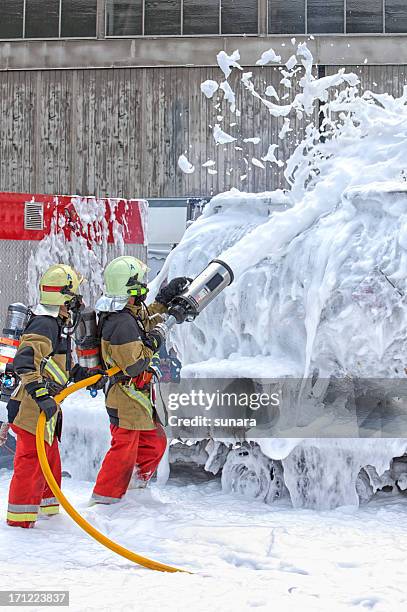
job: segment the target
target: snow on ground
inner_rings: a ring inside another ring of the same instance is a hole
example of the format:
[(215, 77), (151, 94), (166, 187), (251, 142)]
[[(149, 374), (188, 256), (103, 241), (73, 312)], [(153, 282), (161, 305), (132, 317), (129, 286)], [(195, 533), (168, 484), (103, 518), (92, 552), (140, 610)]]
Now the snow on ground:
[[(194, 484), (184, 475), (171, 480), (163, 490), (153, 485), (151, 492), (129, 491), (124, 501), (112, 507), (85, 507), (92, 488), (92, 482), (64, 479), (63, 487), (68, 497), (89, 521), (110, 537), (140, 554), (187, 569), (194, 574), (163, 574), (140, 568), (106, 550), (78, 529), (67, 515), (41, 519), (34, 530), (13, 529), (0, 522), (0, 571), (2, 589), (66, 589), (70, 591), (71, 610), (139, 610), (154, 611), (161, 608), (170, 611), (189, 609), (196, 611), (219, 610), (230, 611), (254, 609), (267, 610), (366, 610), (393, 612), (406, 609), (405, 577), (407, 497), (399, 496), (378, 500), (357, 511), (346, 507), (327, 512), (295, 510), (281, 502), (272, 507), (223, 494), (218, 479)], [(1, 513), (5, 515), (10, 472), (0, 471)]]

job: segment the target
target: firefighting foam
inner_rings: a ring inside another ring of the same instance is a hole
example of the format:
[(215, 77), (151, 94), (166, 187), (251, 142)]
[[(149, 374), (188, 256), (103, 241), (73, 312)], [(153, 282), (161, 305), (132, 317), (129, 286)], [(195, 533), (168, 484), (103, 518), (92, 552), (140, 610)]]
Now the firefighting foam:
[[(184, 362), (183, 376), (206, 376), (299, 377), (314, 374), (321, 378), (352, 376), (394, 378), (404, 377), (407, 313), (405, 301), (407, 270), (407, 193), (405, 167), (407, 134), (407, 86), (398, 99), (386, 94), (359, 91), (357, 76), (344, 71), (318, 80), (312, 73), (312, 58), (304, 45), (299, 45), (298, 56), (306, 72), (300, 83), (301, 90), (290, 107), (268, 106), (270, 114), (302, 113), (310, 118), (305, 137), (284, 165), (288, 190), (251, 195), (237, 190), (215, 196), (205, 208), (202, 217), (188, 228), (182, 241), (171, 253), (161, 275), (153, 282), (153, 289), (168, 275), (197, 273), (208, 259), (219, 257), (233, 268), (236, 280), (188, 329), (188, 334), (178, 327), (174, 330), (173, 341)], [(299, 507), (312, 498), (317, 507), (331, 507), (343, 503), (359, 503), (354, 486), (360, 470), (367, 463), (375, 467), (379, 475), (386, 471), (392, 458), (404, 452), (406, 439), (377, 441), (373, 448), (367, 440), (337, 440), (339, 451), (333, 461), (328, 447), (318, 440), (296, 441), (287, 445), (277, 440), (258, 440), (266, 456), (282, 461), (293, 503)], [(318, 453), (317, 469), (322, 471), (327, 482), (336, 477), (338, 488), (319, 494), (314, 484), (320, 480), (311, 478), (307, 491), (298, 485), (301, 474), (296, 473), (296, 461), (300, 455), (312, 463), (312, 453)], [(294, 435), (301, 437), (301, 429), (307, 422), (308, 403), (285, 415), (285, 423), (296, 423), (301, 426)], [(313, 112), (321, 101), (322, 126), (313, 125)], [(345, 414), (347, 407), (338, 400), (335, 410), (337, 415)], [(244, 87), (254, 95), (250, 76), (246, 73)], [(345, 456), (352, 456), (352, 469), (346, 467)], [(399, 434), (396, 423), (388, 436)], [(311, 411), (312, 419), (320, 413)]]

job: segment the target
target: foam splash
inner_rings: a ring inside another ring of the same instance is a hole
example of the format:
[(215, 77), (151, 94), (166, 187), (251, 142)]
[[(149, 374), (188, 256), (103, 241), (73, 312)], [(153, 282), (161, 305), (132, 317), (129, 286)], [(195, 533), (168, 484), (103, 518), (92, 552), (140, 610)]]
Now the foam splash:
[[(296, 62), (304, 69), (299, 91), (291, 104), (275, 104), (256, 91), (249, 72), (242, 75), (241, 86), (261, 101), (271, 115), (288, 118), (294, 114), (307, 120), (306, 136), (289, 158), (284, 160), (288, 193), (247, 194), (236, 190), (216, 196), (206, 207), (201, 218), (190, 227), (178, 247), (171, 253), (161, 274), (152, 285), (153, 292), (166, 276), (194, 275), (200, 272), (213, 257), (221, 258), (233, 268), (236, 280), (191, 324), (177, 328), (172, 339), (184, 362), (184, 375), (240, 376), (243, 369), (250, 367), (253, 376), (305, 376), (316, 371), (319, 376), (404, 377), (406, 346), (407, 309), (404, 296), (407, 288), (407, 185), (405, 176), (407, 153), (407, 85), (401, 97), (360, 91), (357, 76), (342, 69), (337, 74), (318, 79), (313, 74), (313, 59), (305, 44), (298, 45)], [(381, 474), (392, 458), (406, 449), (406, 440), (376, 440), (374, 450), (363, 440), (336, 442), (333, 449), (316, 440), (305, 443), (298, 439), (285, 459), (286, 483), (295, 504), (323, 507), (357, 502), (355, 484), (360, 467), (370, 462)], [(300, 486), (302, 476), (295, 467), (302, 457), (308, 463), (307, 490)], [(263, 453), (275, 459), (275, 450), (262, 441)], [(321, 125), (315, 126), (314, 119), (321, 112)], [(265, 163), (275, 163), (274, 157), (266, 155)], [(322, 493), (317, 491), (319, 481), (324, 483)], [(274, 143), (263, 143), (267, 152)]]
[[(392, 376), (401, 374), (406, 345), (401, 333), (407, 323), (403, 300), (383, 277), (395, 282), (403, 293), (407, 287), (407, 184), (404, 178), (407, 149), (407, 85), (401, 98), (369, 92), (359, 93), (357, 76), (342, 69), (337, 74), (318, 79), (312, 73), (312, 57), (305, 44), (299, 44), (296, 59), (303, 65), (304, 74), (300, 81), (300, 91), (289, 106), (265, 104), (272, 115), (302, 113), (309, 119), (305, 137), (285, 164), (285, 175), (289, 188), (288, 193), (244, 194), (235, 190), (214, 197), (199, 221), (190, 227), (181, 243), (170, 255), (163, 271), (153, 284), (157, 287), (166, 275), (199, 273), (212, 257), (222, 257), (233, 269), (237, 281), (187, 329), (198, 341), (189, 349), (183, 340), (184, 329), (177, 329), (176, 340), (185, 363), (189, 364), (211, 358), (229, 359), (234, 355), (257, 356), (289, 353), (300, 364), (304, 376), (314, 367), (320, 367), (325, 374), (351, 372), (360, 376)], [(366, 292), (369, 281), (372, 285), (370, 301), (362, 307), (357, 293)], [(316, 108), (324, 114), (320, 129), (313, 124)], [(245, 72), (241, 79), (246, 89), (250, 79)], [(285, 331), (289, 322), (291, 327), (289, 340)], [(271, 214), (270, 203), (277, 203)]]

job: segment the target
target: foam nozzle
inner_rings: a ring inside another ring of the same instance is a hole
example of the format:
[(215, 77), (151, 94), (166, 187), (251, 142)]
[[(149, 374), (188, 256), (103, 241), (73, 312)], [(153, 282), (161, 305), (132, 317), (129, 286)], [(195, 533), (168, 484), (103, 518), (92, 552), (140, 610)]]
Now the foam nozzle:
[(187, 320), (191, 321), (201, 312), (228, 286), (234, 281), (234, 275), (232, 269), (224, 262), (218, 259), (214, 259), (208, 265), (189, 285), (184, 292), (173, 300), (169, 309), (169, 314), (175, 318), (178, 324)]

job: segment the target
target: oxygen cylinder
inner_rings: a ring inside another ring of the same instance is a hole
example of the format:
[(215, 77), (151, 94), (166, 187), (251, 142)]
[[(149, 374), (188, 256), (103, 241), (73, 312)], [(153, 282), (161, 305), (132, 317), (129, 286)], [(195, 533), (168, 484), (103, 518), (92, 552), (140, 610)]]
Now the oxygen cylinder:
[(98, 325), (96, 313), (93, 309), (87, 308), (81, 312), (81, 319), (75, 331), (75, 337), (76, 349), (78, 360), (80, 366), (92, 369), (95, 368), (101, 368), (100, 340), (98, 332)]
[(2, 378), (1, 392), (0, 401), (7, 402), (17, 385), (17, 381), (12, 364), (20, 342), (20, 338), (28, 321), (30, 311), (24, 304), (18, 303), (9, 305), (6, 318), (6, 322), (0, 338), (0, 375)]

